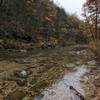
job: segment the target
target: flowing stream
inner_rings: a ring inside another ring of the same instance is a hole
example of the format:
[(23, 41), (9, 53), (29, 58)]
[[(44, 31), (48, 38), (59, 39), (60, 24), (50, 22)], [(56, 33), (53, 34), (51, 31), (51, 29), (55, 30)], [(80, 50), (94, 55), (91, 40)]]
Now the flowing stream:
[[(83, 90), (81, 85), (80, 80), (85, 73), (89, 71), (86, 69), (86, 66), (79, 66), (76, 71), (75, 71), (64, 76), (63, 79), (62, 79), (57, 83), (53, 85), (51, 85), (53, 86), (49, 88), (44, 90), (42, 94), (43, 94), (43, 96), (39, 96), (35, 97), (35, 100), (82, 100), (82, 98), (81, 98), (75, 93), (77, 89), (77, 92), (81, 94), (83, 96), (85, 96), (84, 90)], [(75, 90), (71, 89), (70, 88), (71, 85)]]

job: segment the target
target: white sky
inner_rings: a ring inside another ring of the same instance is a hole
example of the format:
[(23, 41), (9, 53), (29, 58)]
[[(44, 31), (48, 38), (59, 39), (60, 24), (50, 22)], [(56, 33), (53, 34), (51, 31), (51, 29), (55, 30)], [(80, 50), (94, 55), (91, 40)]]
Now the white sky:
[(78, 15), (81, 19), (82, 17), (81, 18), (82, 10), (82, 6), (86, 0), (54, 0), (55, 3), (60, 6), (64, 8), (66, 11), (67, 12), (71, 14), (71, 13), (74, 14)]

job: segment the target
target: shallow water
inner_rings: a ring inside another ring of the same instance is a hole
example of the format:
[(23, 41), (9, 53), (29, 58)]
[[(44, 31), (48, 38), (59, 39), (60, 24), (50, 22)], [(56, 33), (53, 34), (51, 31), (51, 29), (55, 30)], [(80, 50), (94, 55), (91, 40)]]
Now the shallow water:
[(42, 92), (43, 96), (44, 97), (38, 96), (34, 99), (36, 100), (81, 100), (80, 97), (79, 97), (74, 93), (76, 92), (72, 90), (68, 87), (73, 86), (81, 95), (85, 96), (84, 90), (83, 90), (81, 85), (80, 80), (85, 73), (88, 72), (88, 71), (85, 66), (81, 66), (77, 68), (77, 70), (71, 73), (64, 76), (64, 78), (57, 83), (53, 85), (51, 85), (53, 86), (49, 88), (44, 90), (43, 94)]

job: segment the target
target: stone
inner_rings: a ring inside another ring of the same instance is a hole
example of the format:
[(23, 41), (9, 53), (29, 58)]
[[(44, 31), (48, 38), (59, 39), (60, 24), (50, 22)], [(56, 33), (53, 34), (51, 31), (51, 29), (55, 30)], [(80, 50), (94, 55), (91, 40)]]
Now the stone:
[(20, 71), (17, 71), (13, 74), (17, 77), (22, 78), (26, 78), (33, 72), (29, 71), (24, 70)]
[(29, 75), (28, 74), (25, 70), (22, 70), (20, 73), (20, 77), (25, 78)]

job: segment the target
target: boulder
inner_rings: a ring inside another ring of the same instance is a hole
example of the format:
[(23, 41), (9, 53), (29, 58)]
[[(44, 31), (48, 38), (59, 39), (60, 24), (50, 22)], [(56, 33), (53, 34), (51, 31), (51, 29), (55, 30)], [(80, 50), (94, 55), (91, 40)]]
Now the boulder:
[(15, 71), (14, 74), (16, 77), (22, 78), (26, 78), (33, 72), (29, 71), (24, 70), (20, 71)]

